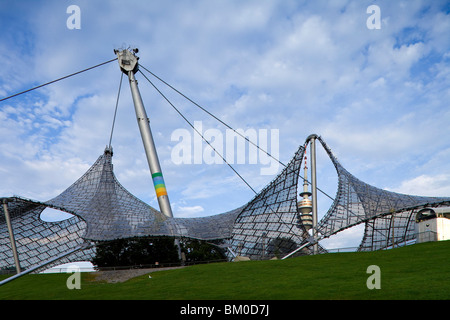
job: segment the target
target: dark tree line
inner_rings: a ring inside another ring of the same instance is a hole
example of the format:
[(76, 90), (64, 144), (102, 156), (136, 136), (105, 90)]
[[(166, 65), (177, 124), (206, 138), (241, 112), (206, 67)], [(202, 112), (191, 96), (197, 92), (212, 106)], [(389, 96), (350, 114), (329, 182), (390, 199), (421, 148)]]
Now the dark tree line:
[[(96, 255), (91, 261), (95, 266), (100, 267), (127, 266), (150, 265), (157, 263), (162, 264), (179, 264), (182, 262), (179, 257), (178, 248), (175, 244), (174, 238), (168, 237), (134, 237), (136, 238), (120, 239), (110, 241), (98, 242), (96, 248)], [(180, 240), (180, 246), (182, 254), (182, 258), (188, 263), (193, 263), (203, 261), (224, 260), (226, 257), (223, 251), (219, 248), (204, 241), (184, 238)]]

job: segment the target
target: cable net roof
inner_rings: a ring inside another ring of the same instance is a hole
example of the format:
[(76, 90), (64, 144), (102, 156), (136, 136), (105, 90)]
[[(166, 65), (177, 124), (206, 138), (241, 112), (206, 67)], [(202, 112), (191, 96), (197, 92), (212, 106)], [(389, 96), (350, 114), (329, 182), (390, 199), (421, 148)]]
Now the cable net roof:
[(358, 250), (365, 251), (377, 250), (391, 246), (395, 243), (403, 243), (415, 239), (415, 214), (418, 210), (428, 206), (449, 206), (450, 197), (427, 197), (402, 194), (377, 188), (358, 179), (347, 171), (338, 161), (324, 141), (318, 138), (335, 166), (338, 176), (338, 188), (334, 202), (326, 214), (318, 224), (318, 231), (324, 237), (328, 237), (340, 231), (361, 223), (365, 223), (365, 231), (363, 240)]
[(202, 239), (221, 239), (230, 237), (232, 224), (239, 210), (234, 210), (229, 213), (207, 217), (182, 219), (183, 218), (169, 218), (154, 208), (134, 196), (120, 184), (113, 173), (112, 154), (107, 148), (104, 153), (84, 175), (71, 186), (58, 196), (46, 203), (61, 207), (69, 211), (73, 211), (87, 223), (86, 233), (83, 237), (89, 240), (102, 241), (143, 236), (167, 236), (180, 237), (185, 236)]
[[(264, 258), (286, 254), (312, 240), (298, 216), (297, 207), (298, 180), (306, 145), (299, 148), (290, 162), (267, 186), (245, 205), (225, 213), (206, 217), (192, 218), (168, 218), (159, 211), (134, 196), (119, 183), (113, 172), (112, 151), (107, 148), (87, 172), (57, 197), (45, 202), (41, 202), (17, 197), (1, 199), (6, 202), (13, 226), (21, 267), (26, 268), (41, 264), (51, 257), (72, 249), (86, 241), (102, 241), (143, 236), (189, 237), (205, 240), (224, 240), (234, 253), (255, 258)], [(415, 239), (415, 215), (418, 210), (427, 206), (449, 206), (450, 198), (410, 196), (379, 189), (363, 182), (352, 175), (342, 166), (322, 139), (318, 138), (334, 165), (338, 175), (338, 187), (334, 201), (327, 213), (319, 222), (316, 229), (321, 240), (360, 223), (365, 223), (365, 233), (359, 250), (377, 250)], [(0, 268), (10, 268), (14, 264), (2, 205), (0, 211)], [(47, 206), (70, 213), (74, 217), (58, 222), (46, 222), (40, 219), (40, 214)], [(87, 248), (66, 257), (58, 263), (73, 261), (88, 260), (95, 254), (95, 248)], [(300, 253), (309, 255), (311, 249), (307, 246)], [(320, 251), (326, 251), (319, 246)]]

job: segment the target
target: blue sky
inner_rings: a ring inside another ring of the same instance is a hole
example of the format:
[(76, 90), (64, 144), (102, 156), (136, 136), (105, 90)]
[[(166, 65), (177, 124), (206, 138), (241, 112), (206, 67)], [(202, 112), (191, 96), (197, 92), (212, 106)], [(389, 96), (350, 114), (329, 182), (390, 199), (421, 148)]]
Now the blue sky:
[[(279, 130), (279, 159), (286, 164), (310, 133), (320, 134), (344, 166), (359, 179), (378, 187), (407, 194), (450, 196), (450, 125), (450, 36), (450, 5), (445, 1), (168, 1), (4, 1), (0, 3), (0, 13), (2, 70), (0, 74), (0, 96), (4, 97), (114, 58), (113, 49), (127, 46), (139, 48), (140, 63), (187, 95), (234, 128)], [(0, 196), (18, 195), (43, 201), (51, 199), (69, 186), (90, 167), (108, 144), (120, 74), (118, 64), (114, 62), (94, 70), (0, 103)], [(228, 211), (246, 203), (255, 195), (225, 164), (175, 164), (170, 155), (177, 142), (170, 138), (176, 129), (192, 130), (158, 94), (141, 75), (136, 74), (150, 120), (174, 214), (179, 217), (204, 216)], [(121, 183), (131, 192), (154, 207), (157, 203), (136, 122), (128, 84), (124, 80), (113, 139), (115, 173)], [(191, 121), (202, 121), (203, 129), (217, 129), (225, 135), (225, 128), (177, 95), (155, 82)], [(336, 191), (336, 173), (319, 146), (318, 186), (333, 197)], [(262, 163), (233, 166), (256, 191), (261, 190), (276, 175), (261, 175)], [(68, 30), (66, 8), (72, 4), (80, 6), (81, 29)], [(380, 8), (381, 29), (367, 29), (367, 7), (374, 4)], [(319, 202), (320, 216), (325, 214), (329, 204), (324, 196)], [(345, 239), (356, 238), (350, 232)]]

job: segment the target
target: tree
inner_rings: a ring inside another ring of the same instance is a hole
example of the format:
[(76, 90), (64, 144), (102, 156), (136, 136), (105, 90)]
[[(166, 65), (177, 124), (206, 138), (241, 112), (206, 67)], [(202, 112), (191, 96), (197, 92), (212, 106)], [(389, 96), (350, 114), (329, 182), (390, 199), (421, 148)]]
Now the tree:
[(177, 246), (174, 243), (174, 239), (169, 237), (134, 237), (136, 238), (120, 239), (96, 243), (96, 255), (91, 262), (98, 267), (126, 266), (147, 265), (154, 264), (155, 262), (164, 263), (179, 263), (178, 252)]
[[(98, 242), (96, 248), (96, 255), (91, 261), (96, 267), (130, 266), (147, 265), (155, 264), (157, 262), (161, 264), (168, 263), (178, 264), (180, 261), (178, 254), (178, 248), (174, 242), (174, 238), (170, 237), (134, 237), (136, 238), (120, 239), (110, 241)], [(224, 252), (218, 247), (200, 240), (184, 238), (180, 242), (181, 249), (185, 254), (186, 262), (191, 263), (206, 261), (223, 260), (227, 258)]]
[(181, 240), (181, 246), (182, 250), (185, 254), (186, 262), (195, 262), (210, 261), (225, 260), (226, 256), (221, 248), (220, 248), (205, 241), (194, 239), (185, 238)]

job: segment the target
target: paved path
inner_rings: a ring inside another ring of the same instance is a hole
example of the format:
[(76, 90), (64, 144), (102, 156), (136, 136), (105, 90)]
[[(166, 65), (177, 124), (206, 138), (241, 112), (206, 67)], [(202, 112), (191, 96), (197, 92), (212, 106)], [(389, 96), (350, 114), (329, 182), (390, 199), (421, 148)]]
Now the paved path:
[(185, 267), (181, 266), (179, 267), (156, 268), (140, 269), (119, 270), (103, 271), (99, 271), (90, 273), (93, 277), (92, 281), (99, 282), (104, 282), (113, 283), (124, 282), (132, 278), (140, 276), (146, 274), (159, 271), (169, 270), (183, 268)]

